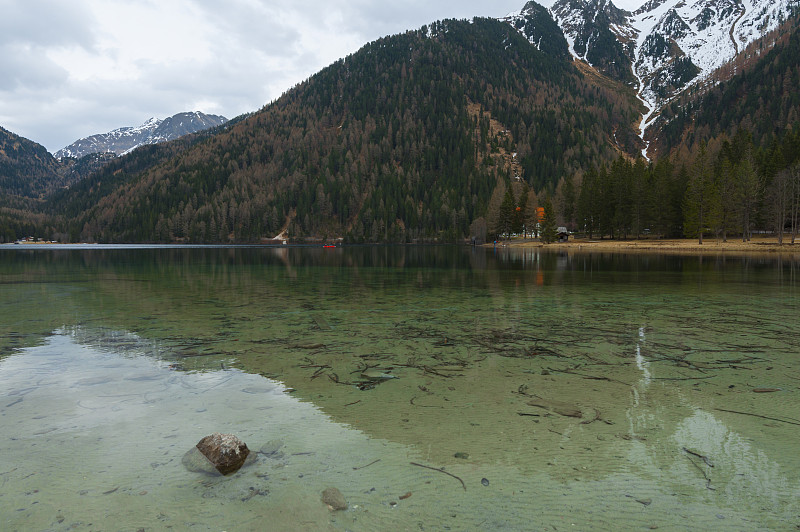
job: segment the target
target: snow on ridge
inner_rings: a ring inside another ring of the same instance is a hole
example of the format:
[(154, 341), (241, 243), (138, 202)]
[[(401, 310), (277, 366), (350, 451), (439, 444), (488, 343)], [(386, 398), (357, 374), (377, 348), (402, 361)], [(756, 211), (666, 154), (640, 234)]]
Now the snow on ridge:
[[(787, 0), (780, 0), (774, 4), (768, 0), (721, 0), (714, 2), (703, 0), (688, 2), (681, 0), (665, 0), (649, 11), (637, 10), (629, 20), (630, 25), (638, 31), (636, 66), (639, 75), (646, 77), (652, 70), (668, 62), (671, 58), (662, 59), (660, 63), (656, 57), (649, 65), (639, 53), (646, 39), (655, 32), (673, 40), (683, 52), (701, 70), (696, 79), (704, 78), (730, 60), (748, 44), (777, 27), (780, 22), (785, 19), (789, 12)], [(667, 27), (668, 17), (678, 15), (687, 30), (685, 35), (671, 35), (675, 29)]]
[(674, 43), (687, 58), (700, 70), (690, 79), (679, 82), (677, 93), (707, 78), (716, 70), (731, 60), (749, 44), (775, 28), (789, 16), (789, 0), (779, 0), (773, 4), (770, 0), (652, 0), (634, 12), (628, 19), (629, 26), (637, 33), (633, 62), (634, 75), (639, 82), (639, 96), (648, 109), (643, 118), (640, 132), (643, 139), (647, 128), (656, 118), (656, 110), (674, 95), (659, 96), (656, 92), (663, 77), (671, 75), (670, 66), (676, 57), (670, 53), (659, 55), (647, 49), (648, 39), (654, 44), (660, 36), (668, 44)]
[(124, 155), (143, 145), (155, 144), (171, 140), (188, 133), (202, 130), (226, 122), (226, 118), (221, 116), (207, 115), (197, 111), (177, 114), (166, 119), (150, 118), (139, 126), (118, 128), (107, 133), (94, 135), (81, 139), (53, 154), (58, 158), (69, 157), (79, 158), (90, 153), (105, 153), (112, 152), (118, 155)]
[(585, 61), (585, 54), (583, 58), (575, 51), (575, 35), (572, 31), (567, 31), (566, 28), (572, 28), (581, 23), (580, 16), (576, 13), (571, 13), (572, 16), (563, 18), (556, 12), (552, 8), (548, 8), (548, 10), (555, 21), (562, 29), (563, 33), (568, 45), (569, 52), (573, 58)]

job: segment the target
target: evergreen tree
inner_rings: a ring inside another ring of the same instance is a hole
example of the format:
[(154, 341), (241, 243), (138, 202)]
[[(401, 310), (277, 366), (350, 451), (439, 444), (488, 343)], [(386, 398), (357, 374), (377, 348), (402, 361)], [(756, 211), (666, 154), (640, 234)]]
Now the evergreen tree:
[(719, 211), (719, 197), (714, 181), (706, 145), (702, 143), (695, 158), (693, 169), (690, 175), (684, 202), (684, 211), (685, 217), (684, 230), (687, 237), (698, 237), (698, 243), (703, 245), (703, 234), (710, 229), (718, 225)]
[(574, 231), (575, 227), (575, 219), (577, 208), (577, 203), (576, 190), (574, 180), (574, 176), (571, 174), (567, 174), (563, 179), (563, 184), (561, 187), (561, 195), (562, 201), (561, 210), (565, 226), (570, 230)]
[(513, 225), (516, 207), (513, 195), (510, 188), (507, 188), (502, 204), (501, 203), (498, 222), (498, 226), (500, 235), (505, 234), (507, 238), (510, 238), (513, 230)]
[(525, 211), (527, 206), (529, 191), (527, 184), (522, 183), (521, 191), (513, 213), (512, 229), (515, 234), (522, 234), (525, 226)]
[(763, 191), (763, 181), (758, 174), (754, 165), (751, 140), (743, 148), (743, 155), (734, 168), (735, 194), (738, 207), (739, 228), (742, 234), (742, 242), (750, 241), (752, 233), (752, 226), (758, 203)]

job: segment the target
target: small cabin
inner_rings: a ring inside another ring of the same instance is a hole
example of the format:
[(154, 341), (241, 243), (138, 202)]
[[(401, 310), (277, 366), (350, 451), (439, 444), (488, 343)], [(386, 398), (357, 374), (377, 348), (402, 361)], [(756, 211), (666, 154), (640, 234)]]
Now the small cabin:
[(569, 232), (566, 227), (557, 227), (557, 239), (558, 243), (567, 242), (569, 238)]

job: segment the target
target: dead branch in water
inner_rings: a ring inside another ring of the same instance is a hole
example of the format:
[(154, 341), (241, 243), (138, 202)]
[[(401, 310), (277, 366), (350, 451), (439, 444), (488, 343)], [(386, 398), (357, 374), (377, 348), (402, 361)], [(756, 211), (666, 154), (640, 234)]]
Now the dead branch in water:
[(751, 416), (773, 421), (776, 421), (789, 424), (796, 425), (800, 425), (800, 421), (796, 420), (789, 420), (777, 418), (746, 412), (724, 409), (720, 408), (716, 408), (715, 410), (725, 412)]
[(355, 467), (351, 468), (354, 470), (358, 470), (363, 469), (372, 465), (380, 461), (380, 459), (377, 459), (363, 466)]
[(683, 446), (683, 451), (684, 451), (689, 454), (697, 457), (702, 459), (709, 467), (714, 467), (709, 458), (706, 456), (690, 450), (688, 448), (684, 447)]
[(456, 479), (460, 482), (462, 486), (465, 491), (467, 490), (466, 486), (463, 480), (459, 477), (442, 469), (429, 466), (413, 462), (410, 462), (410, 464), (416, 466), (440, 472), (452, 477)]
[[(687, 458), (701, 473), (706, 480), (706, 488), (715, 492), (715, 488), (711, 487), (711, 480), (703, 468), (701, 468), (687, 453)], [(684, 448), (682, 449), (690, 454), (697, 456), (702, 456), (695, 453), (691, 452)]]

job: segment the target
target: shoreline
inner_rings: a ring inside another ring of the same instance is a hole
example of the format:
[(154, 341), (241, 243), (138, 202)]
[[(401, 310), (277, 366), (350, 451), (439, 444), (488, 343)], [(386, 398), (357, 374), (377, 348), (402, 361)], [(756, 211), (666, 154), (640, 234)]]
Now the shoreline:
[[(560, 243), (545, 244), (533, 239), (502, 241), (497, 241), (497, 247), (514, 248), (540, 248), (550, 250), (564, 250), (586, 252), (648, 253), (701, 254), (720, 254), (745, 255), (759, 254), (800, 255), (800, 239), (791, 245), (791, 236), (784, 237), (784, 243), (779, 245), (776, 237), (758, 237), (746, 242), (730, 238), (727, 242), (715, 239), (706, 239), (701, 246), (696, 239), (650, 239), (628, 240), (592, 240), (581, 238)], [(493, 243), (487, 243), (486, 247), (494, 247)]]

